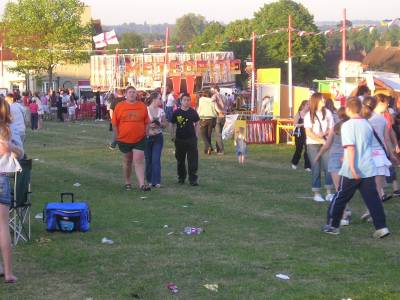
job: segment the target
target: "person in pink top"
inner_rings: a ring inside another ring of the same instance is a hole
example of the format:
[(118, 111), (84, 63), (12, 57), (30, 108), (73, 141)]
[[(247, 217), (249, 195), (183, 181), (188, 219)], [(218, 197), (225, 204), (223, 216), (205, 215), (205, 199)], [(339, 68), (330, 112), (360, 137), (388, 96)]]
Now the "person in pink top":
[(34, 99), (29, 105), (29, 109), (31, 113), (31, 129), (33, 130), (37, 130), (38, 128), (38, 109), (39, 109), (38, 105)]

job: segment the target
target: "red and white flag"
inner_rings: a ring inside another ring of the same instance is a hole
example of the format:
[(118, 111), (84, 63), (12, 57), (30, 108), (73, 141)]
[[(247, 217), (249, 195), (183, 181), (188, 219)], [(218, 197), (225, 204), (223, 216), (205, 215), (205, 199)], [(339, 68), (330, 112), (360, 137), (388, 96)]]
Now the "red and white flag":
[(114, 30), (111, 31), (102, 33), (93, 37), (93, 40), (95, 44), (95, 48), (102, 48), (108, 46), (106, 45), (119, 44), (117, 37), (117, 36)]

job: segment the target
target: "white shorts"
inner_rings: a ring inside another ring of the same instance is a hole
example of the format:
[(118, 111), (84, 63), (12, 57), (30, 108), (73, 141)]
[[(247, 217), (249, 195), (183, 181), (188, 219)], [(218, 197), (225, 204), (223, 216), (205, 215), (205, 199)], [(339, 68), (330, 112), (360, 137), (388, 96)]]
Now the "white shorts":
[(376, 168), (376, 175), (379, 176), (390, 176), (390, 172), (389, 169), (392, 164), (391, 163), (387, 158), (385, 152), (382, 150), (373, 150), (372, 153), (372, 157), (374, 161)]

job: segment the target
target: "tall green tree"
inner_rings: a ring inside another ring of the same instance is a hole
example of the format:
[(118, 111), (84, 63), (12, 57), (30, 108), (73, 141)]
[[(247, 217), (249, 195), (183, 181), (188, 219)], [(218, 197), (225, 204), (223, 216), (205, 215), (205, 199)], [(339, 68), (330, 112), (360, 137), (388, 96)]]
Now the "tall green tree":
[(205, 27), (204, 32), (200, 35), (194, 37), (191, 42), (193, 46), (192, 45), (191, 52), (212, 51), (217, 51), (221, 49), (221, 44), (215, 42), (221, 42), (223, 39), (223, 34), (225, 30), (224, 26), (218, 22), (211, 22)]
[(19, 0), (16, 2), (10, 2), (6, 5), (3, 20), (3, 24), (6, 34), (5, 43), (18, 57), (16, 70), (39, 74), (43, 72), (47, 72), (50, 84), (53, 79), (53, 70), (58, 64), (79, 63), (86, 61), (89, 57), (88, 53), (81, 50), (90, 50), (92, 45), (91, 39), (92, 33), (92, 29), (91, 24), (83, 24), (81, 18), (84, 8), (84, 3), (78, 0)]
[(189, 13), (177, 19), (171, 35), (171, 40), (176, 43), (186, 43), (192, 40), (196, 36), (202, 34), (207, 24), (206, 20), (203, 16), (191, 13)]
[[(318, 29), (314, 22), (313, 17), (303, 5), (291, 0), (281, 0), (270, 4), (266, 4), (258, 11), (254, 15), (254, 29), (257, 34), (262, 34), (271, 30), (283, 29), (288, 27), (288, 16), (291, 15), (292, 19), (292, 27), (298, 30), (310, 32), (318, 32)], [(325, 75), (324, 56), (326, 52), (326, 41), (324, 36), (320, 35), (304, 36), (300, 37), (293, 33), (292, 38), (293, 68), (293, 81), (296, 83), (310, 84), (314, 78), (320, 78)], [(287, 66), (285, 62), (288, 56), (288, 33), (285, 31), (279, 33), (268, 35), (264, 38), (257, 41), (257, 67), (278, 67), (282, 68), (283, 81), (286, 81), (286, 77)]]
[(137, 48), (141, 49), (145, 47), (144, 40), (143, 36), (135, 32), (125, 32), (118, 36), (119, 45), (109, 45), (108, 44), (107, 49), (117, 49), (115, 48), (122, 49), (132, 49)]

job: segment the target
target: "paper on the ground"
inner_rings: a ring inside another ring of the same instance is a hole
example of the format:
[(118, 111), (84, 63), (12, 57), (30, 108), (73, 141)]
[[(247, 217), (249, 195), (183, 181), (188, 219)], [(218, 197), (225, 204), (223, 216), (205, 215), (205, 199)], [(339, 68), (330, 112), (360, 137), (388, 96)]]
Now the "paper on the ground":
[(140, 199), (143, 199), (141, 200), (146, 199), (148, 198), (145, 196), (141, 196)]
[(275, 277), (283, 280), (288, 280), (291, 278), (287, 275), (283, 274), (279, 273), (280, 274), (276, 274)]
[(35, 215), (35, 219), (43, 219), (43, 213), (39, 213)]
[(35, 161), (39, 161), (39, 159), (37, 158), (32, 159)]
[(174, 234), (174, 232), (169, 232), (167, 235), (169, 236), (170, 235)]
[(168, 228), (169, 226), (168, 225), (164, 225), (163, 228)]
[(80, 187), (81, 185), (81, 184), (77, 182), (78, 183), (74, 183), (73, 186), (76, 187)]
[(103, 244), (114, 244), (114, 240), (113, 242), (112, 240), (105, 237), (103, 237), (101, 241)]
[(216, 292), (218, 292), (218, 284), (205, 284), (204, 287), (209, 290)]

